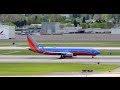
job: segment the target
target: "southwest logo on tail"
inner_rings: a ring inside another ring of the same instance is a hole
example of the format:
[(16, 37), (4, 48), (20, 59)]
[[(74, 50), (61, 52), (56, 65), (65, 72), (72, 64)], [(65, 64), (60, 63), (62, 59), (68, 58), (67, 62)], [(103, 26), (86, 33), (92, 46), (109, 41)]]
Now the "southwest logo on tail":
[(88, 55), (92, 56), (93, 59), (93, 56), (99, 55), (100, 53), (101, 52), (96, 49), (91, 48), (87, 48), (73, 47), (43, 47), (42, 45), (38, 44), (34, 41), (30, 35), (27, 35), (27, 38), (30, 49), (28, 50), (30, 50), (37, 53), (48, 55), (60, 55), (60, 59), (61, 57), (62, 59), (67, 57), (71, 57), (79, 55)]

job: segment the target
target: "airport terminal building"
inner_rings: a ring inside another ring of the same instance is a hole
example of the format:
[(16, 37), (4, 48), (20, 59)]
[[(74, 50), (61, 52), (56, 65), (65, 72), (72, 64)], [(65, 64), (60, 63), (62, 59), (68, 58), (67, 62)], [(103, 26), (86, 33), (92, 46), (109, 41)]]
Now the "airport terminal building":
[(16, 34), (17, 32), (20, 33), (19, 31), (22, 31), (22, 34), (26, 34), (23, 32), (28, 32), (26, 33), (30, 32), (30, 33), (38, 35), (39, 34), (49, 35), (56, 34), (89, 34), (87, 33), (92, 34), (120, 34), (120, 28), (119, 27), (117, 28), (106, 29), (100, 28), (91, 28), (83, 29), (82, 27), (78, 26), (77, 27), (71, 26), (67, 27), (69, 26), (65, 26), (61, 27), (59, 22), (41, 22), (43, 23), (38, 25), (38, 27), (36, 24), (37, 27), (34, 26), (36, 25), (29, 25), (31, 26), (26, 26), (26, 28), (18, 29), (16, 30)]

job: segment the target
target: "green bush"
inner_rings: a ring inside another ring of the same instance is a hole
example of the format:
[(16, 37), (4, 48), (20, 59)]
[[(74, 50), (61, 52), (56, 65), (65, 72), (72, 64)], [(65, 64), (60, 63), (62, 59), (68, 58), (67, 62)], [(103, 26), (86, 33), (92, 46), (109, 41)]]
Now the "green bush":
[(68, 23), (64, 26), (70, 27), (74, 26), (70, 23)]
[[(65, 19), (63, 22), (64, 23), (71, 23), (71, 19)], [(61, 22), (61, 23), (62, 23), (62, 22)]]
[(15, 26), (17, 26), (13, 23), (11, 22), (7, 22), (5, 23), (1, 23), (4, 25)]
[(90, 28), (108, 28), (108, 26), (106, 22), (100, 23), (95, 22), (95, 23), (88, 24), (90, 25)]
[(60, 27), (71, 27), (74, 26), (70, 23), (62, 23), (61, 22)]
[(88, 24), (86, 23), (81, 23), (80, 26), (84, 29), (88, 28)]

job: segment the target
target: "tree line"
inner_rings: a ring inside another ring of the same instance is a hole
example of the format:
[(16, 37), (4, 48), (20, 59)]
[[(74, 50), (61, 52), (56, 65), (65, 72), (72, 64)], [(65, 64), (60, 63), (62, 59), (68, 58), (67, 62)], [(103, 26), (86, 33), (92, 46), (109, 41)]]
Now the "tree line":
[[(95, 27), (100, 28), (98, 27), (103, 28), (111, 28), (117, 25), (119, 25), (120, 21), (120, 14), (70, 14), (70, 17), (68, 18), (64, 16), (63, 16), (60, 14), (0, 14), (0, 20), (3, 24), (8, 25), (14, 25), (18, 27), (21, 27), (25, 25), (36, 24), (41, 24), (43, 22), (60, 22), (61, 25), (70, 26), (74, 25), (76, 28), (78, 24), (79, 25), (83, 27), (84, 28), (89, 28), (93, 27), (93, 28)], [(95, 22), (86, 22), (86, 20), (95, 20)]]

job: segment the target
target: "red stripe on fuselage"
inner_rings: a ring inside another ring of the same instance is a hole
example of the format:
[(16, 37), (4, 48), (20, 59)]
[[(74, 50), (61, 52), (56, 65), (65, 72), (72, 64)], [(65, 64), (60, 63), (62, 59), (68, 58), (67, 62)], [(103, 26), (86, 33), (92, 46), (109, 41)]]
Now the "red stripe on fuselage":
[[(82, 55), (88, 55), (97, 56), (94, 54), (87, 53), (85, 52), (73, 52), (73, 56)], [(53, 52), (47, 52), (43, 54), (50, 55), (61, 55), (61, 53), (57, 52), (59, 53), (53, 53), (55, 52), (51, 53)]]
[(74, 56), (79, 55), (91, 55), (95, 56), (97, 55), (85, 52), (74, 52), (73, 54)]

